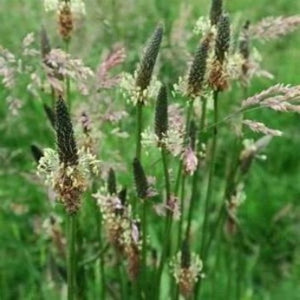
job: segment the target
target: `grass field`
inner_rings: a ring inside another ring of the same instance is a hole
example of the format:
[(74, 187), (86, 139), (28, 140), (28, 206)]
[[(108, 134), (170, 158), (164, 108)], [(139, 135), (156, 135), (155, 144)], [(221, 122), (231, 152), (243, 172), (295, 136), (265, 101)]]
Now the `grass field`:
[[(246, 200), (239, 210), (240, 225), (252, 248), (243, 250), (241, 258), (234, 247), (224, 248), (224, 256), (219, 263), (220, 272), (213, 272), (214, 284), (203, 288), (203, 299), (300, 300), (300, 209), (299, 205), (300, 183), (300, 119), (297, 113), (281, 113), (267, 110), (256, 110), (246, 114), (247, 118), (258, 120), (284, 132), (283, 137), (275, 137), (266, 150), (267, 160), (256, 160), (245, 183)], [(36, 176), (36, 165), (31, 157), (30, 144), (36, 144), (45, 147), (55, 147), (55, 137), (43, 110), (42, 102), (50, 103), (50, 96), (36, 97), (28, 91), (29, 77), (24, 73), (19, 76), (15, 87), (11, 92), (0, 83), (0, 295), (0, 299), (63, 299), (67, 285), (63, 284), (64, 264), (59, 257), (54, 264), (56, 254), (51, 240), (45, 233), (41, 224), (53, 212), (63, 217), (62, 208), (48, 201), (47, 190)], [(128, 55), (120, 70), (133, 73), (139, 60), (144, 44), (159, 22), (163, 22), (166, 31), (158, 63), (160, 79), (170, 86), (178, 81), (178, 76), (185, 72), (189, 62), (179, 56), (182, 52), (180, 41), (187, 46), (182, 50), (192, 54), (200, 39), (191, 33), (197, 19), (209, 11), (210, 1), (205, 0), (175, 1), (145, 0), (88, 0), (86, 4), (87, 14), (72, 38), (70, 53), (81, 59), (94, 70), (104, 56), (117, 43), (123, 44)], [(63, 46), (56, 28), (56, 18), (44, 12), (42, 1), (1, 0), (0, 5), (0, 45), (8, 49), (18, 57), (21, 53), (22, 40), (30, 31), (38, 35), (42, 24), (46, 27), (54, 49)], [(248, 97), (277, 83), (298, 85), (300, 80), (300, 30), (281, 38), (255, 45), (263, 56), (263, 67), (274, 74), (274, 80), (255, 78), (247, 91)], [(112, 133), (113, 124), (102, 124), (99, 151), (100, 160), (115, 166), (122, 165), (117, 175), (120, 186), (133, 187), (131, 165), (135, 149), (135, 110), (126, 104), (128, 116), (117, 125), (130, 136), (125, 140)], [(295, 0), (279, 0), (241, 1), (225, 1), (226, 8), (232, 16), (232, 20), (250, 20), (254, 23), (266, 16), (294, 15), (300, 13), (300, 2)], [(97, 251), (96, 223), (91, 217), (94, 208), (86, 200), (79, 220), (82, 226), (80, 256), (83, 261)], [(85, 295), (79, 295), (77, 299), (100, 299), (99, 272), (100, 264), (98, 260), (84, 268), (84, 276), (78, 280), (86, 289)], [(110, 101), (115, 101), (117, 109), (124, 107), (120, 93), (103, 94), (87, 101), (88, 96), (82, 96), (71, 87), (71, 95), (75, 112), (77, 107), (84, 107), (84, 101), (90, 102), (93, 110), (103, 110)], [(215, 174), (217, 187), (221, 188), (232, 141), (223, 126), (220, 130), (224, 137), (220, 141)], [(163, 171), (155, 162), (160, 152), (151, 151), (144, 159), (145, 169), (156, 178), (158, 186), (162, 185)], [(223, 94), (220, 102), (229, 110), (231, 103), (237, 103), (244, 98), (243, 92), (235, 84), (233, 89)], [(153, 225), (150, 239), (159, 250), (162, 231), (157, 217), (150, 217)], [(108, 262), (108, 276), (112, 289), (118, 290), (119, 277)], [(8, 95), (20, 99), (21, 106), (15, 116), (7, 101)], [(180, 15), (186, 30), (174, 41), (172, 34), (178, 25)], [(239, 286), (239, 270), (242, 266), (242, 293), (238, 296), (230, 290)], [(144, 117), (149, 125), (153, 118), (153, 107), (146, 107)], [(168, 289), (162, 288), (161, 299), (169, 299)], [(162, 279), (163, 284), (167, 282), (168, 270), (164, 271)], [(55, 275), (56, 263), (63, 269), (59, 275)], [(247, 138), (257, 139), (259, 135), (248, 132)], [(113, 293), (106, 293), (106, 299), (113, 299)], [(203, 183), (199, 182), (200, 189), (206, 189)], [(59, 278), (58, 283), (51, 279), (55, 276)], [(220, 198), (220, 189), (215, 194)]]

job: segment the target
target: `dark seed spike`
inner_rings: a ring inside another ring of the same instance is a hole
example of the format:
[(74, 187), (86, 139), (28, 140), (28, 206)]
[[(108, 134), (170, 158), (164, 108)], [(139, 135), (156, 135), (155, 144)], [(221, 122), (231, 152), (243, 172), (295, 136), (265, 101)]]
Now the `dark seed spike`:
[(193, 119), (190, 123), (189, 133), (190, 145), (193, 151), (194, 150), (195, 150), (196, 141), (196, 137), (197, 129), (196, 124), (194, 120)]
[(223, 8), (223, 0), (212, 0), (210, 12), (210, 17), (211, 25), (216, 25), (218, 22), (222, 14)]
[(157, 99), (156, 105), (155, 118), (155, 133), (159, 139), (160, 140), (163, 138), (166, 133), (168, 129), (168, 99), (167, 90), (165, 86), (163, 85), (160, 89)]
[(147, 198), (148, 188), (148, 184), (146, 176), (143, 168), (140, 162), (136, 157), (133, 162), (133, 167), (134, 179), (136, 187), (137, 194), (139, 198), (143, 199)]
[(163, 33), (163, 28), (162, 26), (158, 26), (150, 39), (148, 44), (146, 48), (140, 64), (139, 68), (137, 72), (136, 85), (143, 91), (149, 86), (156, 61), (159, 51), (162, 39)]
[(44, 155), (43, 151), (37, 146), (33, 144), (33, 145), (30, 146), (32, 155), (34, 159), (37, 162), (35, 163), (39, 163), (39, 161)]
[(45, 59), (48, 54), (49, 54), (51, 50), (51, 46), (50, 41), (46, 30), (43, 25), (40, 32), (41, 54), (43, 59)]
[(56, 124), (57, 142), (59, 158), (60, 163), (71, 166), (78, 164), (78, 157), (77, 148), (74, 136), (73, 128), (68, 110), (65, 102), (60, 95), (56, 103)]
[(189, 244), (187, 239), (185, 239), (182, 244), (181, 255), (181, 267), (184, 268), (189, 268), (191, 263), (191, 256), (190, 251)]
[(230, 45), (230, 20), (228, 16), (229, 15), (222, 15), (219, 20), (217, 30), (216, 47), (215, 49), (217, 60), (221, 62), (222, 63), (225, 57), (225, 53), (229, 51)]
[(194, 58), (189, 71), (188, 80), (188, 94), (193, 97), (197, 97), (201, 91), (202, 89), (206, 73), (207, 65), (207, 61), (210, 47), (212, 38), (212, 34), (209, 34), (200, 44), (194, 56)]
[(111, 167), (109, 170), (108, 177), (107, 186), (109, 194), (112, 195), (117, 193), (116, 180), (116, 178), (114, 170)]
[(250, 20), (246, 21), (243, 27), (243, 31), (242, 32), (240, 41), (239, 46), (239, 50), (243, 57), (243, 58), (247, 60), (249, 58), (250, 54), (250, 45), (249, 34)]
[(50, 123), (54, 130), (55, 128), (55, 113), (53, 109), (49, 106), (46, 104), (44, 104), (43, 107), (47, 117), (50, 122)]
[(127, 192), (127, 188), (123, 188), (119, 193), (118, 196), (123, 206), (126, 204)]

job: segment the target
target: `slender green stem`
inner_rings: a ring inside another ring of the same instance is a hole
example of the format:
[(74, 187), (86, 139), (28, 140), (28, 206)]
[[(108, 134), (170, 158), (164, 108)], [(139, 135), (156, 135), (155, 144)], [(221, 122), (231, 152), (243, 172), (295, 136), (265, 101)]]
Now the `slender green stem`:
[[(157, 283), (156, 287), (157, 289), (157, 293), (156, 298), (159, 299), (160, 289), (160, 281), (164, 265), (165, 262), (168, 255), (169, 250), (170, 238), (170, 233), (172, 225), (172, 219), (173, 213), (169, 210), (168, 209), (167, 213), (165, 225), (165, 229), (164, 240), (161, 258), (159, 264), (156, 277)], [(168, 164), (166, 148), (162, 147), (161, 151), (163, 166), (165, 180), (166, 198), (166, 205), (168, 205), (171, 194), (170, 182), (169, 175)]]
[(140, 160), (141, 160), (141, 142), (142, 124), (142, 114), (143, 104), (142, 102), (138, 102), (137, 105), (137, 122), (136, 127), (137, 125), (136, 138), (136, 158)]
[[(210, 167), (209, 171), (207, 188), (205, 201), (204, 206), (204, 218), (202, 228), (201, 247), (200, 254), (201, 258), (203, 258), (207, 233), (209, 208), (210, 203), (212, 195), (213, 187), (213, 179), (215, 168), (215, 161), (217, 142), (217, 135), (218, 113), (218, 96), (219, 92), (218, 91), (214, 91), (214, 122), (215, 126), (214, 127), (212, 144), (211, 155)], [(199, 280), (196, 286), (195, 292), (196, 298), (198, 294), (200, 289), (200, 284), (201, 280)], [(206, 260), (203, 260), (204, 266), (206, 266)]]
[(72, 300), (75, 299), (76, 291), (76, 259), (75, 245), (76, 243), (76, 223), (77, 215), (75, 214), (71, 214), (73, 215), (68, 215), (68, 255), (67, 270), (68, 292), (68, 300)]
[[(65, 79), (66, 89), (66, 94), (65, 92), (66, 96), (65, 95), (66, 99), (66, 102), (68, 106), (69, 111), (71, 111), (71, 100), (70, 93), (71, 95), (70, 86), (70, 78), (67, 74)], [(69, 39), (65, 41), (65, 47), (66, 53), (69, 53), (70, 40)]]
[[(190, 121), (192, 113), (193, 105), (193, 101), (191, 100), (189, 100), (187, 111), (187, 117), (186, 121), (185, 130), (184, 142), (185, 144), (189, 131), (189, 129)], [(175, 183), (175, 187), (174, 194), (177, 195), (179, 191), (180, 179), (181, 179), (183, 163), (181, 159), (180, 162), (179, 166)]]
[(178, 249), (180, 249), (182, 237), (183, 222), (184, 218), (185, 202), (185, 188), (186, 178), (185, 174), (183, 174), (182, 179), (181, 190), (180, 203), (181, 215), (179, 220), (178, 231), (177, 248)]
[[(208, 221), (209, 207), (212, 195), (213, 187), (213, 180), (215, 168), (215, 161), (217, 142), (217, 126), (214, 127), (213, 136), (211, 153), (210, 170), (209, 168), (208, 182), (206, 195), (205, 202), (203, 227), (202, 228), (201, 250), (201, 258), (204, 253), (207, 231)], [(218, 91), (214, 91), (214, 123), (217, 124), (218, 122)]]
[[(198, 191), (197, 186), (198, 188), (199, 172), (200, 172), (199, 167), (199, 165), (193, 176), (192, 189), (190, 204), (188, 215), (188, 221), (186, 231), (186, 238), (188, 238), (190, 234), (191, 223), (195, 204), (196, 204), (196, 196)], [(197, 154), (199, 158), (199, 153), (201, 150), (201, 143), (204, 127), (205, 125), (206, 115), (207, 99), (203, 97), (202, 102), (202, 109), (200, 123), (198, 141), (197, 150)]]
[(146, 264), (147, 246), (147, 199), (145, 199), (143, 204), (142, 219), (142, 266), (143, 270), (142, 279), (142, 289), (143, 287), (145, 294), (147, 290), (147, 268)]

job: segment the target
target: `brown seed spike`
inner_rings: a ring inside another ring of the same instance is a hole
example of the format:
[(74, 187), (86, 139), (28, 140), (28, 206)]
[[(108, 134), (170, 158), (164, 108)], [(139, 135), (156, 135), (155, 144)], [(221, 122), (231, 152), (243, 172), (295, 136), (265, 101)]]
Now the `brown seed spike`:
[(187, 86), (188, 91), (187, 92), (190, 97), (194, 98), (198, 96), (201, 92), (203, 85), (206, 73), (208, 53), (209, 53), (210, 46), (212, 39), (212, 34), (209, 34), (200, 44), (195, 54), (194, 59), (191, 66), (188, 77), (188, 88)]
[(147, 198), (148, 194), (148, 184), (146, 176), (143, 168), (140, 162), (136, 157), (133, 162), (133, 170), (135, 183), (138, 197), (142, 199), (143, 199)]
[(163, 35), (163, 28), (162, 26), (158, 26), (150, 39), (147, 47), (146, 48), (139, 67), (138, 72), (137, 70), (136, 86), (140, 88), (141, 90), (142, 91), (146, 89), (149, 85), (151, 80), (153, 71), (159, 51)]
[(230, 45), (230, 20), (228, 16), (229, 15), (222, 15), (219, 20), (217, 28), (217, 32), (216, 45), (215, 51), (217, 60), (221, 63), (223, 63), (225, 57), (225, 53), (229, 51)]
[(39, 161), (44, 155), (43, 151), (37, 146), (33, 144), (32, 146), (31, 144), (31, 152), (33, 157), (37, 164), (38, 162), (39, 164)]
[(155, 116), (155, 133), (159, 139), (160, 142), (167, 132), (168, 128), (168, 99), (167, 90), (165, 86), (163, 85), (160, 90), (157, 98)]
[(57, 143), (60, 163), (62, 163), (67, 166), (73, 166), (78, 164), (78, 157), (77, 148), (74, 136), (73, 128), (68, 110), (65, 102), (60, 95), (56, 103), (56, 123)]
[(68, 41), (71, 37), (71, 34), (73, 30), (73, 16), (70, 5), (69, 1), (66, 1), (60, 10), (59, 13), (58, 21), (59, 25), (59, 30), (60, 34), (64, 40)]

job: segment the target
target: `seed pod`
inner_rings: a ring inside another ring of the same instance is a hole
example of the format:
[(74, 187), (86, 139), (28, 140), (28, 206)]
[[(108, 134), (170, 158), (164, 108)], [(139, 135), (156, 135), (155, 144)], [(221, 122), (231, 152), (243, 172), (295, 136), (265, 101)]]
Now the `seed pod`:
[(147, 198), (148, 190), (148, 184), (146, 176), (143, 168), (140, 162), (136, 157), (133, 162), (133, 167), (134, 177), (136, 188), (137, 194), (139, 198), (143, 199)]
[(116, 178), (114, 170), (111, 167), (109, 170), (108, 176), (108, 180), (107, 185), (108, 191), (110, 195), (116, 194), (117, 190), (116, 185)]
[(41, 52), (42, 58), (45, 59), (48, 54), (49, 54), (51, 50), (51, 46), (49, 38), (46, 30), (43, 25), (43, 27), (41, 29), (40, 34)]
[(189, 74), (188, 77), (188, 81), (187, 92), (190, 97), (194, 98), (198, 96), (201, 92), (203, 85), (206, 73), (207, 65), (207, 60), (211, 42), (212, 40), (212, 34), (208, 34), (200, 44), (195, 54), (194, 59), (190, 68)]
[(159, 51), (162, 39), (163, 34), (163, 30), (162, 26), (158, 26), (150, 39), (150, 40), (147, 47), (146, 48), (139, 67), (138, 72), (137, 70), (136, 86), (139, 87), (141, 91), (145, 90), (149, 85), (151, 80), (152, 75), (155, 64)]
[(70, 3), (69, 1), (66, 1), (63, 5), (59, 12), (58, 22), (59, 24), (59, 31), (62, 38), (66, 41), (67, 41), (71, 38), (71, 34), (73, 30), (73, 15), (71, 10)]
[(43, 107), (47, 117), (50, 122), (50, 123), (54, 130), (55, 128), (55, 113), (51, 107), (46, 104), (44, 104)]
[(167, 132), (168, 128), (168, 99), (167, 90), (165, 86), (163, 85), (160, 89), (157, 99), (156, 105), (155, 118), (155, 133), (159, 139), (160, 142)]
[(223, 0), (212, 0), (210, 12), (210, 17), (211, 25), (215, 25), (219, 23), (218, 22), (222, 14), (223, 6)]
[(37, 146), (33, 144), (33, 145), (30, 146), (32, 155), (34, 159), (37, 162), (35, 163), (39, 163), (39, 161), (44, 155), (43, 151)]
[(60, 163), (62, 163), (67, 166), (78, 165), (78, 157), (77, 148), (74, 136), (73, 128), (68, 110), (65, 102), (60, 95), (56, 103), (56, 124), (57, 142), (59, 158)]
[(189, 246), (188, 240), (186, 239), (185, 239), (182, 244), (181, 253), (181, 268), (186, 269), (188, 269), (190, 267), (191, 263), (191, 256)]
[(222, 15), (219, 20), (217, 28), (217, 34), (215, 50), (217, 60), (221, 63), (223, 63), (225, 57), (225, 53), (229, 51), (230, 43), (230, 20), (228, 16), (229, 15)]

